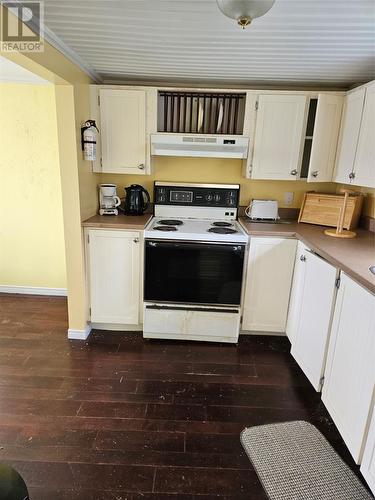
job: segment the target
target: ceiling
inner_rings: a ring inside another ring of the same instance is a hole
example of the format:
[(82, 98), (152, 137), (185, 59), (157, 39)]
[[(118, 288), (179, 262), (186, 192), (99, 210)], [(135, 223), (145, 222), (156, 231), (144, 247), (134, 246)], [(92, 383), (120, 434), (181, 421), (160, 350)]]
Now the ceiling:
[(45, 22), (48, 28), (64, 42), (73, 57), (101, 80), (203, 83), (213, 84), (272, 85), (318, 85), (345, 87), (375, 79), (374, 49), (375, 31), (375, 0), (278, 0), (265, 16), (257, 19), (245, 30), (240, 29), (234, 20), (227, 18), (219, 11), (215, 0), (63, 0), (45, 0)]
[(24, 68), (13, 62), (1, 56), (0, 57), (0, 82), (19, 83), (42, 84), (48, 84), (51, 83), (43, 79)]

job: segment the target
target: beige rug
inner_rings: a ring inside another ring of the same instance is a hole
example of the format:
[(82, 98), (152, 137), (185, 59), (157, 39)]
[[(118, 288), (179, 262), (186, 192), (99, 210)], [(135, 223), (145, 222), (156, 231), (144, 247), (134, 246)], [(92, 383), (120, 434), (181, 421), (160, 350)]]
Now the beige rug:
[(374, 498), (365, 488), (350, 468), (346, 465), (320, 432), (310, 423), (303, 421), (294, 421), (285, 423), (273, 424), (253, 427), (245, 429), (241, 434), (241, 442), (266, 492), (271, 500), (370, 500)]

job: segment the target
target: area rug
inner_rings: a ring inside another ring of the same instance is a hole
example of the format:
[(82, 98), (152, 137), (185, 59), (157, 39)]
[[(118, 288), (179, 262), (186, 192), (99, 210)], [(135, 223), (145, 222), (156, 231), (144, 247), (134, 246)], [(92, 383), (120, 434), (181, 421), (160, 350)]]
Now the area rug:
[(342, 460), (320, 432), (310, 423), (302, 421), (265, 425), (247, 428), (241, 433), (241, 442), (267, 494), (271, 500), (369, 500), (373, 499), (353, 472)]

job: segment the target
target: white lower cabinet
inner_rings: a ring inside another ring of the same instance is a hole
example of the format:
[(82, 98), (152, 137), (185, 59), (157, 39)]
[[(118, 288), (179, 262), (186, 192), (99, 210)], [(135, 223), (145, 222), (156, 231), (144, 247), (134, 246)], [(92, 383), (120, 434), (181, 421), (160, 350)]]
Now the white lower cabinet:
[(141, 259), (141, 238), (139, 232), (120, 230), (111, 230), (89, 229), (87, 233), (87, 267), (89, 287), (91, 318), (91, 323), (125, 324), (134, 325), (139, 325), (140, 303)]
[(374, 405), (372, 415), (372, 419), (369, 430), (367, 439), (366, 441), (364, 453), (360, 469), (370, 488), (375, 496), (375, 407)]
[(369, 421), (373, 398), (375, 377), (375, 296), (366, 290), (342, 272), (340, 288), (338, 292), (329, 345), (322, 397), (323, 401), (327, 408), (355, 461), (360, 464), (366, 438), (366, 431)]
[[(293, 312), (294, 328), (291, 353), (315, 389), (320, 392), (323, 377), (333, 309), (336, 295), (336, 281), (338, 274), (337, 269), (302, 245), (299, 249), (299, 256), (298, 273), (294, 276), (293, 289), (296, 285), (298, 292), (298, 300), (294, 299), (295, 308)], [(288, 322), (290, 328), (291, 317)]]
[(286, 326), (286, 333), (291, 344), (293, 344), (298, 324), (300, 307), (301, 307), (302, 291), (302, 287), (304, 282), (305, 272), (306, 268), (301, 260), (301, 256), (306, 252), (306, 245), (300, 241), (298, 241), (295, 259), (293, 278), (290, 297), (289, 308)]
[(294, 263), (297, 243), (295, 239), (267, 237), (251, 237), (246, 279), (246, 284), (243, 307), (243, 313), (242, 330), (274, 332), (285, 332)]

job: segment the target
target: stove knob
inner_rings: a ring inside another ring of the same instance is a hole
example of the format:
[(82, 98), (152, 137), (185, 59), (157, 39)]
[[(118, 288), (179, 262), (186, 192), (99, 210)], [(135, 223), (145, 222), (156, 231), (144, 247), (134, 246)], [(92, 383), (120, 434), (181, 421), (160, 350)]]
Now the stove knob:
[(213, 197), (211, 193), (210, 193), (206, 195), (206, 201), (208, 201), (208, 202), (212, 201)]
[(216, 203), (220, 202), (221, 196), (220, 198), (220, 193), (219, 195), (218, 193), (214, 195), (214, 198), (215, 202), (218, 202)]

